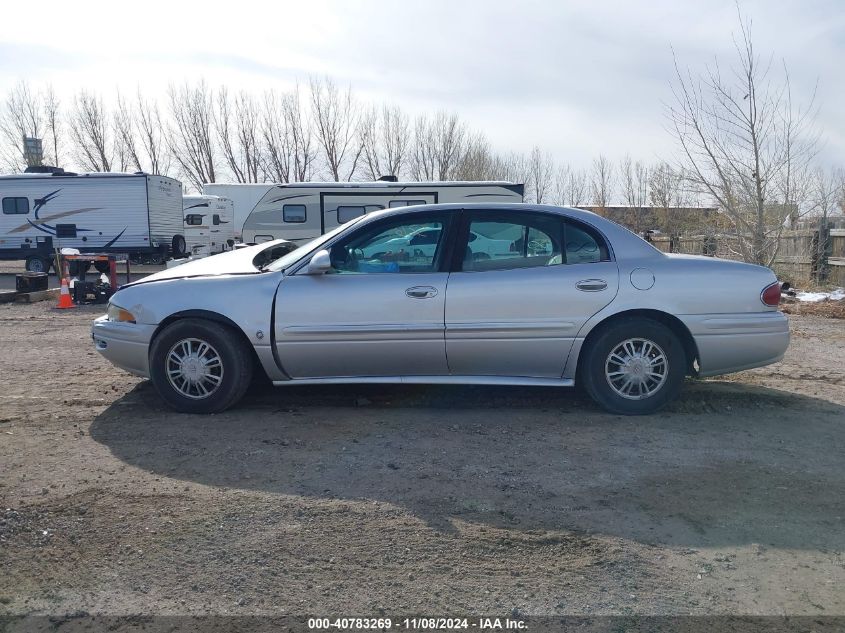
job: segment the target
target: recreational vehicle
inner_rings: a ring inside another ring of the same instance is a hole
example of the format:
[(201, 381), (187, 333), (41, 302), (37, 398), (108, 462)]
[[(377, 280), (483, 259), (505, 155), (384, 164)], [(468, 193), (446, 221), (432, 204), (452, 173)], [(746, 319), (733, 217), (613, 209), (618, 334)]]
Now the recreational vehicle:
[(319, 236), (357, 217), (380, 209), (439, 203), (523, 202), (524, 185), (507, 182), (403, 182), (377, 181), (356, 183), (296, 183), (277, 185), (268, 190), (245, 220), (242, 232), (244, 243), (259, 243), (281, 238), (300, 244)]
[(202, 188), (202, 194), (207, 195), (216, 195), (230, 199), (233, 203), (234, 230), (236, 238), (241, 238), (241, 232), (246, 218), (256, 205), (275, 184), (271, 183), (205, 183)]
[(185, 235), (189, 252), (194, 252), (198, 249), (206, 250), (208, 254), (217, 254), (233, 248), (235, 243), (233, 208), (232, 200), (224, 197), (209, 195), (191, 195), (183, 197), (183, 204)]
[(27, 270), (46, 273), (54, 263), (55, 248), (73, 247), (82, 251), (124, 253), (143, 260), (162, 261), (169, 255), (182, 256), (186, 250), (182, 216), (182, 186), (179, 181), (159, 175), (112, 173), (73, 174), (60, 172), (52, 173), (0, 176), (0, 199), (3, 203), (0, 218), (0, 260), (25, 260)]

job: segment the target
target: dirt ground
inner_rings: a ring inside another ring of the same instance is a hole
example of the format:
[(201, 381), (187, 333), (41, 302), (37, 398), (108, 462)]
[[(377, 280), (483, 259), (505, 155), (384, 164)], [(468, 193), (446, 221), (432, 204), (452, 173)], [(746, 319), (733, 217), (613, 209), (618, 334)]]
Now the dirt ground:
[(44, 304), (0, 306), (0, 614), (331, 614), (432, 614), (741, 614), (845, 615), (845, 326), (841, 320), (792, 315), (793, 342), (783, 363), (723, 379), (688, 382), (680, 401), (658, 415), (630, 419), (605, 413), (571, 390), (386, 386), (255, 389), (238, 409), (208, 418), (176, 414), (162, 406), (151, 385), (113, 368), (93, 351), (88, 328), (97, 308), (58, 312)]

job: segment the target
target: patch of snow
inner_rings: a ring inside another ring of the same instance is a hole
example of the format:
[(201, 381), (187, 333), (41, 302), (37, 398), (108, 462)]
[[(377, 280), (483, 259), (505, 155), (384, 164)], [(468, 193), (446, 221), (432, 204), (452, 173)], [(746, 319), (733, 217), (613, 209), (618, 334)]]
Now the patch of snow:
[(799, 292), (795, 295), (797, 300), (807, 302), (819, 302), (828, 300), (835, 301), (845, 299), (845, 289), (839, 288), (830, 292)]

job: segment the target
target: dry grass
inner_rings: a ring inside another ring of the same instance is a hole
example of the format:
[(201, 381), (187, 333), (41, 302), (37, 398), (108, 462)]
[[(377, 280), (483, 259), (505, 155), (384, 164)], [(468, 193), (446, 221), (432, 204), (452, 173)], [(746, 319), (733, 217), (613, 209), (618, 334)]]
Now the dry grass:
[(845, 299), (836, 301), (804, 302), (794, 300), (781, 304), (781, 309), (784, 313), (802, 315), (813, 315), (837, 319), (845, 319)]

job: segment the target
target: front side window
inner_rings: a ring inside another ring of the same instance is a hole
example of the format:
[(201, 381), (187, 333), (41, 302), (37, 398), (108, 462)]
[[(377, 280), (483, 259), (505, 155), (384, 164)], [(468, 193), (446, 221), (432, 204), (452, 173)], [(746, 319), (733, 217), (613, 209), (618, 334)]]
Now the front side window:
[(560, 254), (563, 241), (564, 225), (563, 218), (549, 215), (518, 213), (506, 213), (500, 214), (481, 213), (471, 216), (463, 263), (463, 271), (501, 270), (562, 264)]
[(302, 223), (306, 222), (307, 214), (305, 205), (283, 205), (283, 221), (287, 223)]
[(25, 197), (7, 197), (2, 199), (2, 207), (3, 213), (8, 215), (17, 214), (29, 214), (29, 199)]
[(200, 214), (190, 214), (186, 216), (185, 221), (186, 225), (193, 226), (198, 226), (202, 225), (202, 220), (203, 216)]
[(403, 273), (417, 273), (434, 272), (438, 271), (443, 249), (444, 229), (447, 220), (444, 215), (429, 216), (424, 217), (396, 218), (366, 227), (334, 245), (330, 250), (333, 272), (343, 274)]

